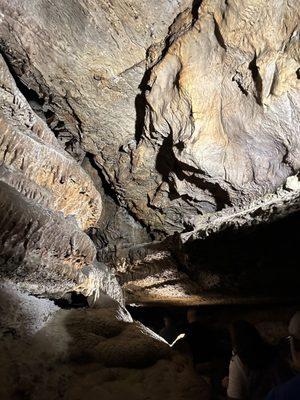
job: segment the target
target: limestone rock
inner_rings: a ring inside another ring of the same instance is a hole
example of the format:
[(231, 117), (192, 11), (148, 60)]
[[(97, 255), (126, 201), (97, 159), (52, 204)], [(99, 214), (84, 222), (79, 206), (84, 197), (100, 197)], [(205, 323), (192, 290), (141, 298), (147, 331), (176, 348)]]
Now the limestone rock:
[(300, 190), (295, 187), (293, 191), (286, 184), (275, 193), (254, 201), (247, 207), (229, 208), (210, 215), (203, 215), (194, 220), (195, 230), (177, 235), (170, 236), (166, 240), (135, 246), (124, 252), (114, 267), (119, 281), (124, 289), (127, 302), (134, 304), (190, 305), (203, 304), (243, 304), (296, 301), (298, 297), (298, 284), (300, 277), (297, 261), (293, 256), (297, 243), (297, 237), (294, 233), (299, 223), (300, 197)]
[(179, 398), (183, 400), (203, 399), (208, 399), (208, 386), (194, 371), (191, 365), (184, 359), (176, 360), (176, 354), (160, 337), (140, 323), (132, 321), (128, 317), (122, 318), (124, 314), (120, 308), (105, 308), (81, 310), (58, 310), (51, 301), (26, 295), (15, 288), (0, 285), (1, 310), (0, 319), (0, 396), (4, 399), (12, 399), (16, 393), (29, 397), (34, 400), (75, 400), (85, 398), (91, 399), (120, 400), (120, 394), (134, 400), (157, 400), (163, 397), (168, 400)]
[(1, 47), (22, 83), (36, 93), (46, 120), (76, 159), (82, 160), (81, 150), (92, 154), (105, 179), (112, 189), (121, 205), (128, 208), (135, 217), (154, 232), (171, 233), (195, 228), (192, 221), (195, 216), (214, 212), (230, 206), (240, 206), (275, 190), (291, 175), (299, 169), (299, 12), (298, 1), (283, 2), (252, 0), (243, 1), (205, 0), (201, 2), (184, 1), (140, 2), (111, 2), (108, 8), (105, 1), (79, 0), (70, 8), (67, 3), (42, 1), (16, 0), (1, 2)]
[(133, 156), (136, 167), (134, 177), (146, 185), (151, 207), (157, 210), (161, 217), (161, 229), (171, 231), (191, 228), (188, 218), (193, 215), (214, 212), (229, 206), (246, 204), (266, 193), (271, 192), (284, 183), (287, 177), (299, 169), (299, 152), (300, 84), (297, 73), (300, 61), (299, 30), (299, 5), (297, 1), (286, 3), (255, 1), (202, 1), (198, 18), (190, 27), (175, 35), (161, 60), (152, 68), (146, 95), (147, 104), (144, 135)]
[[(61, 137), (65, 131), (71, 132), (75, 140), (79, 141), (84, 149), (106, 160), (109, 173), (115, 161), (120, 147), (134, 137), (136, 118), (135, 102), (140, 94), (139, 86), (143, 78), (146, 66), (146, 51), (154, 43), (160, 44), (167, 34), (169, 26), (178, 13), (191, 3), (187, 0), (164, 0), (158, 4), (155, 0), (145, 2), (137, 1), (113, 1), (77, 0), (71, 3), (62, 2), (17, 0), (13, 3), (6, 1), (1, 2), (2, 22), (0, 27), (3, 48), (22, 82), (38, 93), (45, 103), (43, 109), (55, 112), (55, 121), (51, 122)], [(64, 123), (64, 129), (57, 127), (58, 123)], [(110, 118), (112, 110), (115, 118)]]
[(14, 281), (32, 293), (43, 294), (63, 293), (74, 286), (74, 279), (77, 273), (83, 266), (92, 264), (95, 257), (95, 248), (92, 242), (78, 227), (75, 221), (66, 219), (60, 214), (47, 210), (22, 196), (17, 191), (6, 184), (0, 183), (0, 195), (1, 230), (0, 235), (2, 244), (0, 251), (1, 266), (0, 277)]
[(26, 290), (37, 295), (59, 296), (69, 290), (79, 290), (88, 295), (103, 290), (117, 300), (122, 301), (122, 293), (116, 280), (107, 267), (101, 267), (95, 263), (96, 251), (94, 244), (82, 229), (96, 225), (100, 217), (102, 206), (100, 193), (96, 189), (91, 178), (73, 158), (65, 152), (45, 122), (34, 113), (17, 87), (2, 57), (0, 57), (0, 126), (1, 130), (0, 147), (0, 216), (1, 220), (0, 279), (13, 281)]
[(101, 217), (96, 227), (89, 229), (88, 233), (97, 248), (97, 259), (102, 262), (107, 263), (116, 262), (124, 256), (123, 252), (127, 253), (132, 244), (136, 245), (150, 242), (151, 238), (145, 227), (140, 224), (133, 216), (129, 214), (127, 209), (119, 204), (116, 194), (111, 190), (106, 188), (101, 179), (98, 172), (93, 163), (88, 157), (85, 157), (81, 165), (93, 180), (95, 186), (101, 195), (102, 203), (102, 210)]
[[(3, 131), (1, 179), (43, 208), (69, 216), (74, 215), (80, 227), (88, 230), (98, 247), (98, 260), (111, 262), (131, 301), (158, 300), (203, 302), (203, 292), (222, 288), (223, 278), (219, 273), (199, 264), (189, 265), (185, 250), (191, 244), (215, 234), (270, 221), (299, 209), (299, 193), (296, 178), (300, 161), (299, 106), (299, 13), (298, 0), (280, 2), (256, 0), (179, 0), (147, 1), (115, 1), (77, 0), (71, 4), (55, 0), (3, 0), (0, 5), (0, 46), (20, 86), (30, 102), (31, 110), (17, 90), (6, 70), (2, 76), (1, 100), (2, 118), (0, 122)], [(108, 289), (114, 277), (101, 263), (96, 275), (87, 266), (87, 280), (76, 282), (78, 290), (92, 289), (98, 280)], [(100, 187), (104, 197), (112, 194), (110, 201), (105, 199), (105, 213), (96, 228), (102, 206), (99, 195), (94, 186)], [(158, 241), (174, 234), (167, 249), (162, 242), (150, 251), (148, 244), (153, 238)], [(99, 169), (102, 182), (97, 178), (93, 183), (80, 167), (80, 162), (91, 176)], [(51, 128), (63, 146), (77, 162), (67, 156), (46, 124)], [(173, 240), (179, 231), (181, 241)]]
[(101, 215), (101, 197), (95, 188), (91, 179), (77, 163), (62, 149), (53, 133), (44, 122), (34, 113), (17, 87), (2, 57), (0, 57), (0, 82), (1, 86), (0, 107), (0, 127), (2, 132), (0, 146), (0, 159), (6, 168), (4, 173), (6, 181), (27, 197), (50, 209), (63, 212), (65, 216), (74, 215), (79, 225), (84, 229), (90, 226), (95, 226)]

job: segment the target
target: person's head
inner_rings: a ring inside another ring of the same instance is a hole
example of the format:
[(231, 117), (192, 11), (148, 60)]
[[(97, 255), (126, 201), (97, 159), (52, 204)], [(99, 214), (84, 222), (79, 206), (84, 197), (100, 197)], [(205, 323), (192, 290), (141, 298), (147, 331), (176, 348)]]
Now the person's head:
[(290, 320), (289, 327), (290, 340), (291, 352), (294, 366), (298, 369), (300, 369), (300, 311), (296, 312)]
[(198, 312), (197, 308), (189, 308), (187, 311), (187, 319), (188, 323), (190, 323), (194, 322), (198, 320)]
[(232, 343), (234, 351), (238, 355), (241, 360), (243, 364), (249, 368), (254, 370), (261, 367), (265, 365), (269, 362), (270, 354), (270, 347), (262, 338), (260, 334), (254, 326), (250, 323), (246, 321), (241, 320), (233, 323), (231, 329), (231, 335)]
[(163, 317), (163, 319), (165, 327), (170, 327), (172, 325), (173, 321), (171, 317), (172, 316), (166, 315)]

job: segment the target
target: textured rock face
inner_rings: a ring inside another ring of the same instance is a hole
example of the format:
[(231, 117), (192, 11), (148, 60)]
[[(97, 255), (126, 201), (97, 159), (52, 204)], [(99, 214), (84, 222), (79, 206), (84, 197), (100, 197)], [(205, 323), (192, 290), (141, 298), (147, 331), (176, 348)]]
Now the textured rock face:
[(60, 211), (66, 216), (73, 215), (83, 229), (97, 224), (101, 214), (101, 200), (100, 195), (95, 188), (91, 179), (77, 163), (62, 149), (55, 136), (48, 127), (32, 110), (14, 82), (2, 57), (0, 61), (0, 79), (1, 85), (0, 110), (1, 114), (0, 125), (1, 133), (0, 156), (2, 163), (1, 175), (8, 184), (15, 188), (26, 197), (54, 211)]
[[(213, 273), (198, 279), (196, 268), (188, 262), (190, 243), (230, 227), (250, 226), (254, 223), (268, 221), (299, 209), (299, 182), (298, 178), (300, 142), (299, 71), (300, 62), (298, 1), (223, 0), (137, 1), (108, 1), (79, 0), (68, 2), (44, 0), (3, 0), (0, 5), (0, 47), (31, 107), (25, 102), (5, 68), (1, 74), (1, 156), (3, 163), (0, 172), (1, 180), (18, 191), (26, 205), (29, 200), (40, 209), (34, 214), (45, 228), (54, 217), (61, 230), (56, 237), (61, 246), (53, 259), (60, 265), (64, 254), (69, 254), (68, 239), (76, 232), (84, 246), (66, 262), (72, 270), (90, 266), (96, 251), (80, 229), (88, 230), (96, 245), (98, 261), (110, 262), (109, 269), (100, 263), (95, 269), (108, 279), (100, 280), (107, 290), (114, 278), (109, 272), (114, 266), (130, 300), (202, 301), (201, 292), (207, 288), (218, 286), (220, 278)], [(159, 240), (170, 234), (175, 236), (165, 243), (142, 245), (154, 239)], [(95, 185), (105, 198), (103, 215), (99, 223), (102, 204)], [(90, 289), (99, 280), (93, 272), (88, 279)], [(86, 290), (88, 286), (79, 279), (76, 283), (78, 290)], [(64, 219), (72, 216), (76, 219), (67, 227)], [(72, 157), (58, 146), (57, 138)], [(45, 217), (43, 209), (49, 210), (51, 217)], [(10, 196), (19, 197), (12, 190)]]
[(1, 131), (0, 150), (0, 216), (1, 220), (0, 275), (1, 279), (8, 279), (34, 294), (58, 296), (69, 290), (79, 290), (88, 295), (95, 291), (103, 290), (121, 302), (122, 297), (118, 284), (108, 269), (103, 265), (95, 263), (96, 250), (94, 244), (82, 229), (95, 226), (100, 217), (102, 206), (100, 194), (96, 189), (91, 178), (75, 160), (63, 150), (53, 133), (44, 122), (34, 113), (17, 87), (2, 57), (0, 61), (0, 127)]
[(65, 220), (62, 215), (50, 211), (20, 195), (16, 190), (1, 182), (0, 186), (1, 200), (0, 204), (1, 216), (1, 231), (0, 236), (2, 245), (0, 250), (1, 278), (6, 278), (16, 281), (21, 286), (32, 293), (41, 294), (63, 293), (73, 288), (76, 271), (93, 263), (95, 256), (95, 248), (91, 240), (78, 227), (75, 221), (69, 219)]
[(123, 288), (128, 303), (145, 304), (173, 304), (179, 305), (244, 303), (248, 304), (264, 302), (283, 302), (298, 301), (298, 286), (300, 278), (298, 266), (298, 259), (294, 257), (294, 252), (298, 245), (295, 233), (298, 229), (300, 202), (299, 180), (295, 177), (289, 177), (285, 188), (281, 188), (276, 194), (268, 195), (244, 208), (231, 208), (208, 215), (198, 217), (195, 230), (179, 235), (174, 235), (161, 242), (156, 242), (131, 247), (127, 252), (120, 254), (116, 268), (118, 278)]
[(177, 399), (188, 400), (198, 399), (200, 394), (202, 400), (209, 399), (208, 385), (194, 371), (191, 365), (182, 356), (178, 361), (178, 357), (158, 335), (138, 322), (134, 322), (128, 313), (121, 309), (105, 308), (85, 310), (60, 310), (49, 300), (35, 298), (19, 292), (14, 287), (0, 285), (0, 340), (0, 395), (2, 399), (12, 399), (16, 397), (28, 397), (34, 400), (72, 400), (85, 398), (92, 399), (118, 400), (123, 396), (136, 400), (157, 400), (164, 398), (171, 400)]
[(254, 0), (240, 1), (206, 0), (201, 3), (186, 1), (143, 2), (111, 2), (109, 8), (105, 2), (77, 1), (76, 6), (58, 2), (17, 0), (1, 2), (2, 20), (1, 24), (2, 48), (22, 82), (39, 94), (42, 108), (51, 125), (68, 150), (81, 160), (84, 153), (78, 148), (93, 154), (107, 181), (113, 188), (120, 202), (132, 211), (138, 219), (154, 230), (170, 233), (194, 227), (194, 217), (199, 214), (213, 212), (232, 205), (241, 205), (268, 192), (272, 192), (299, 168), (299, 9), (297, 1), (269, 2)]
[[(150, 202), (163, 216), (164, 230), (180, 229), (181, 224), (190, 227), (193, 223), (193, 215), (220, 210), (226, 206), (245, 204), (267, 192), (274, 191), (291, 174), (299, 169), (299, 92), (300, 84), (297, 72), (300, 60), (299, 35), (299, 13), (298, 2), (283, 2), (279, 5), (271, 2), (251, 1), (243, 2), (204, 1), (199, 10), (199, 16), (190, 27), (175, 37), (160, 62), (152, 69), (146, 98), (148, 104), (143, 139), (136, 152), (136, 158), (144, 160), (145, 170), (158, 170), (162, 176), (161, 183), (156, 186), (155, 194)], [(175, 199), (169, 203), (170, 195)], [(178, 24), (184, 26), (185, 20)]]
[[(146, 2), (134, 1), (112, 1), (76, 0), (76, 2), (55, 2), (40, 0), (33, 1), (1, 1), (2, 20), (1, 25), (1, 34), (3, 46), (7, 55), (12, 62), (21, 80), (40, 95), (45, 102), (45, 111), (49, 109), (55, 113), (55, 119), (52, 124), (62, 140), (70, 133), (82, 145), (83, 149), (99, 156), (106, 163), (109, 173), (115, 162), (120, 146), (134, 137), (136, 119), (135, 102), (145, 70), (146, 60), (146, 50), (154, 43), (158, 43), (166, 37), (169, 26), (178, 13), (190, 2), (186, 0), (168, 0), (158, 3), (154, 0)], [(57, 126), (59, 121), (64, 121), (65, 128)], [(110, 117), (113, 110), (114, 118)]]

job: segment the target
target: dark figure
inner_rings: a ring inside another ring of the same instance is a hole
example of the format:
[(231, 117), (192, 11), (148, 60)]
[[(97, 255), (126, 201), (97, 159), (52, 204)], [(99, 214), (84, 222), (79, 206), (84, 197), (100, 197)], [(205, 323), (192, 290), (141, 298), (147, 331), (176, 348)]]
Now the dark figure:
[(233, 355), (230, 362), (227, 395), (229, 399), (242, 400), (264, 400), (270, 389), (285, 381), (291, 376), (289, 368), (279, 357), (275, 347), (270, 345), (264, 341), (255, 327), (246, 321), (238, 321), (233, 324), (231, 331), (231, 335), (233, 348)]
[(199, 364), (208, 363), (212, 362), (215, 356), (216, 346), (215, 341), (215, 337), (213, 329), (207, 324), (200, 320), (199, 313), (198, 309), (189, 309), (187, 313), (187, 325), (185, 329), (185, 339), (189, 346), (190, 350), (192, 354), (194, 365), (196, 366)]
[(175, 326), (174, 325), (173, 319), (169, 316), (167, 315), (166, 317), (165, 315), (163, 319), (164, 323), (164, 327), (159, 331), (159, 335), (165, 339), (169, 344), (172, 344), (176, 338), (178, 334), (178, 332)]
[(287, 382), (283, 384), (272, 390), (266, 400), (300, 400), (300, 312), (297, 312), (292, 318), (289, 325), (289, 331), (290, 335), (289, 339), (290, 341), (290, 349), (292, 358), (293, 366), (297, 375)]

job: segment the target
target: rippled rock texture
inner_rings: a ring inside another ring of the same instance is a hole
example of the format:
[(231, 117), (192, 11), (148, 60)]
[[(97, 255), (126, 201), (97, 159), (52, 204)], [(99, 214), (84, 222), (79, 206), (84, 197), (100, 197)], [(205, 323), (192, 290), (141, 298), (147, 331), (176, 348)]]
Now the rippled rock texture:
[(36, 294), (58, 296), (69, 290), (75, 290), (78, 285), (81, 291), (91, 294), (95, 290), (104, 289), (114, 296), (118, 291), (118, 286), (107, 288), (107, 282), (114, 283), (106, 267), (95, 263), (96, 250), (92, 241), (83, 230), (96, 225), (100, 217), (102, 208), (101, 196), (94, 186), (92, 180), (79, 164), (64, 150), (47, 124), (34, 113), (17, 87), (2, 57), (0, 61), (0, 127), (1, 131), (0, 150), (0, 206), (1, 224), (0, 235), (1, 245), (0, 249), (1, 279), (11, 279), (24, 289)]
[(197, 214), (214, 212), (232, 205), (241, 205), (274, 190), (299, 168), (299, 1), (267, 2), (256, 0), (238, 1), (228, 0), (194, 2), (188, 1), (130, 2), (78, 0), (74, 3), (63, 2), (16, 0), (1, 2), (2, 20), (1, 24), (2, 48), (22, 82), (37, 93), (40, 104), (36, 106), (46, 114), (48, 121), (68, 150), (81, 160), (85, 151), (93, 155), (107, 182), (113, 189), (120, 203), (124, 205), (141, 221), (153, 230), (168, 233), (192, 228)]
[[(150, 285), (162, 285), (162, 292), (156, 291), (155, 298), (177, 297), (200, 293), (193, 266), (186, 262), (185, 243), (204, 238), (229, 226), (233, 228), (268, 221), (297, 210), (299, 206), (299, 183), (298, 179), (300, 142), (300, 94), (299, 1), (217, 0), (111, 1), (77, 0), (73, 1), (27, 0), (2, 0), (0, 6), (0, 48), (31, 108), (17, 90), (13, 81), (2, 74), (3, 116), (1, 120), (2, 180), (35, 204), (56, 213), (60, 211), (58, 226), (65, 225), (64, 218), (71, 218), (66, 239), (55, 238), (60, 246), (53, 257), (76, 270), (91, 264), (96, 250), (80, 229), (87, 230), (96, 244), (98, 261), (109, 262), (134, 300), (136, 290), (144, 297)], [(78, 224), (78, 251), (63, 244), (68, 240), (73, 222)], [(149, 256), (147, 243), (175, 234), (165, 250), (165, 243), (158, 244)], [(220, 280), (213, 273), (212, 285)], [(44, 227), (48, 224), (43, 215)]]
[[(198, 16), (189, 27), (174, 35), (163, 57), (152, 69), (146, 94), (147, 106), (144, 134), (136, 152), (136, 157), (143, 157), (148, 170), (153, 170), (153, 159), (162, 179), (150, 199), (150, 204), (164, 216), (164, 230), (180, 230), (182, 225), (189, 227), (194, 225), (193, 215), (216, 211), (232, 205), (242, 205), (268, 192), (274, 191), (290, 175), (299, 169), (299, 75), (299, 10), (296, 2), (277, 3), (258, 1), (203, 1)], [(182, 22), (177, 21), (181, 28), (186, 21), (184, 17)]]

